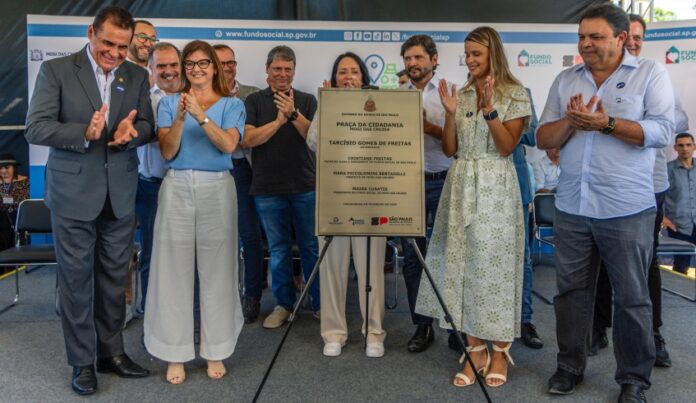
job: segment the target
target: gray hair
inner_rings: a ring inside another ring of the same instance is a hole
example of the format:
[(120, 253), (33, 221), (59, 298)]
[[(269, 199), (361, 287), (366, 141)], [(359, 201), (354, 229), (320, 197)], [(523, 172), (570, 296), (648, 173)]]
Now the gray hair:
[(277, 59), (285, 61), (289, 61), (293, 62), (293, 65), (296, 65), (296, 59), (294, 51), (289, 47), (284, 45), (280, 45), (273, 48), (268, 54), (266, 64), (267, 68), (275, 60)]

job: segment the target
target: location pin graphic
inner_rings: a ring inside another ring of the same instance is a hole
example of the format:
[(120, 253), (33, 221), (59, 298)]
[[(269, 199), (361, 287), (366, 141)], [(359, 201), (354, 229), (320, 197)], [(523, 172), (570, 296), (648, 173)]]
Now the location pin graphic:
[(385, 67), (385, 63), (382, 57), (376, 54), (372, 54), (365, 58), (365, 63), (367, 67), (370, 77), (371, 84), (377, 84), (383, 72)]

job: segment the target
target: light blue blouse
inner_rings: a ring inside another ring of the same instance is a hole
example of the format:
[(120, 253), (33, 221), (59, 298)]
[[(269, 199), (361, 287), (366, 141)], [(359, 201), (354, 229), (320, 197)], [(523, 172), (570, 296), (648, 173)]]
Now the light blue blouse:
[[(169, 163), (170, 168), (180, 170), (223, 171), (232, 169), (231, 154), (220, 151), (209, 139), (200, 124), (188, 113), (185, 118), (180, 148), (176, 156)], [(224, 130), (231, 128), (236, 128), (240, 135), (240, 143), (242, 139), (246, 115), (244, 104), (236, 97), (223, 97), (210, 107), (206, 112), (208, 118)], [(163, 97), (160, 103), (158, 114), (158, 128), (170, 128), (175, 118), (180, 94)]]

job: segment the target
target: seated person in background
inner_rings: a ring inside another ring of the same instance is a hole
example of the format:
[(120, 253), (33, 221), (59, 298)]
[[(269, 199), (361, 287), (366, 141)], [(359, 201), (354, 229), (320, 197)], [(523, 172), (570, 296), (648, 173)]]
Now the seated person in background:
[[(663, 222), (663, 227), (667, 228), (670, 237), (690, 242), (696, 244), (696, 210), (694, 206), (696, 195), (690, 190), (696, 188), (696, 176), (693, 170), (694, 137), (689, 133), (677, 134), (674, 147), (678, 154), (678, 158), (668, 163), (668, 175), (670, 187), (667, 192), (665, 203), (665, 210)], [(688, 270), (691, 258), (690, 256), (675, 256), (673, 270), (685, 274)]]
[[(16, 220), (16, 214), (19, 203), (28, 198), (28, 194), (29, 186), (27, 177), (18, 174), (17, 168), (20, 164), (15, 159), (13, 155), (9, 153), (0, 154), (0, 194), (2, 197), (2, 204), (0, 204), (0, 250), (8, 249), (14, 245), (14, 233), (13, 226)], [(4, 269), (0, 266), (0, 274), (4, 273)]]
[(27, 176), (18, 175), (17, 167), (20, 165), (11, 153), (0, 154), (0, 182), (1, 180), (0, 193), (2, 196), (2, 203), (0, 206), (0, 210), (8, 214), (13, 224), (16, 218), (16, 213), (19, 203), (28, 198), (29, 185)]
[(546, 155), (533, 163), (534, 177), (536, 184), (536, 193), (548, 193), (555, 192), (557, 186), (560, 173), (560, 148), (554, 148), (546, 151)]

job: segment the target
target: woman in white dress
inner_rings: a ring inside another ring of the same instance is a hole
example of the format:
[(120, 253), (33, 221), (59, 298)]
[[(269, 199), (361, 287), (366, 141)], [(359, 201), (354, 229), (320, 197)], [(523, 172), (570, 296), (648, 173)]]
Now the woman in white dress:
[[(446, 113), (442, 142), (445, 155), (458, 155), (449, 170), (438, 209), (427, 257), (427, 263), (457, 327), (467, 334), (467, 344), (475, 369), (468, 364), (455, 376), (454, 385), (460, 387), (469, 386), (475, 382), (474, 370), (485, 375), (488, 386), (497, 387), (506, 382), (508, 363), (513, 363), (508, 351), (515, 337), (519, 336), (520, 327), (524, 245), (524, 229), (519, 188), (511, 153), (529, 124), (531, 109), (527, 91), (510, 72), (499, 35), (491, 27), (479, 27), (470, 33), (465, 40), (466, 63), (470, 74), (469, 80), (457, 94), (455, 87), (449, 88), (443, 79), (440, 83), (440, 97)], [(417, 303), (419, 313), (443, 319), (444, 315), (425, 276), (422, 281)], [(491, 343), (493, 352), (488, 351), (487, 342)], [(442, 319), (441, 326), (448, 326)]]

